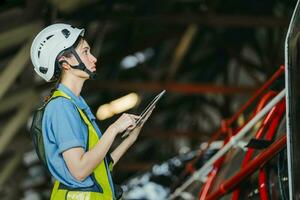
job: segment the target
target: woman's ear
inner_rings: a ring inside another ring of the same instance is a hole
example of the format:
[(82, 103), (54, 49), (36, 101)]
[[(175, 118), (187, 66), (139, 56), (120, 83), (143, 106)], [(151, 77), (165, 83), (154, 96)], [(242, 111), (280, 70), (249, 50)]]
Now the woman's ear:
[(67, 62), (65, 57), (63, 56), (59, 58), (58, 61), (60, 65), (63, 69), (68, 70), (70, 67), (69, 63)]

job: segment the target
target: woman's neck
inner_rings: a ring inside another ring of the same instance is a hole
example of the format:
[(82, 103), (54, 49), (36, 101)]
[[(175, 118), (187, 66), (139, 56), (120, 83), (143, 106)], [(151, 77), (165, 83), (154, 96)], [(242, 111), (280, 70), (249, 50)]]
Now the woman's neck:
[(61, 83), (71, 90), (75, 95), (79, 97), (83, 86), (83, 84), (85, 80), (74, 77), (70, 78), (71, 77), (67, 78), (62, 77)]

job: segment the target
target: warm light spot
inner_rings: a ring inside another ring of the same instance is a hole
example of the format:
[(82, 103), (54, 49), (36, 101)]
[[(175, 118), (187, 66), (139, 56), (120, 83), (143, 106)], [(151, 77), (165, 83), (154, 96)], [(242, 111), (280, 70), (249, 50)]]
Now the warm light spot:
[(113, 116), (114, 115), (121, 113), (130, 109), (134, 107), (138, 104), (140, 100), (139, 96), (135, 93), (131, 93), (127, 95), (112, 101), (110, 103), (102, 105), (98, 108), (96, 115), (99, 120), (104, 120)]

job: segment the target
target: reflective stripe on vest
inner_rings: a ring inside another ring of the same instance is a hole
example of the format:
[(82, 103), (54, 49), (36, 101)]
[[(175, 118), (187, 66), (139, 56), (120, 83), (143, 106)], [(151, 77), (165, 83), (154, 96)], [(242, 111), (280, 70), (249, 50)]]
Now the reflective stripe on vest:
[[(97, 167), (96, 167), (91, 175), (92, 180), (99, 186), (102, 192), (82, 191), (76, 191), (65, 189), (61, 189), (59, 185), (60, 185), (59, 181), (55, 181), (51, 196), (51, 200), (64, 200), (62, 199), (71, 200), (77, 200), (81, 199), (88, 200), (96, 199), (103, 200), (108, 200), (115, 199), (114, 190), (111, 176), (107, 162), (105, 157)], [(92, 124), (89, 120), (86, 115), (82, 110), (78, 108), (71, 98), (63, 92), (59, 90), (56, 90), (51, 98), (62, 97), (66, 98), (72, 101), (76, 107), (79, 112), (82, 119), (87, 126), (88, 130), (88, 144), (87, 151), (93, 148), (97, 143), (99, 139), (98, 135), (95, 129)]]

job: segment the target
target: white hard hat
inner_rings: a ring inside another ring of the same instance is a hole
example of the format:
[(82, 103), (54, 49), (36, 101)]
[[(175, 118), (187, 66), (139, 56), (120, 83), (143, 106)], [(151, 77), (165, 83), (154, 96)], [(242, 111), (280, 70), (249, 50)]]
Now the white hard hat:
[(31, 46), (31, 59), (34, 66), (34, 70), (38, 73), (37, 74), (47, 81), (49, 81), (53, 78), (55, 70), (55, 65), (57, 57), (62, 51), (71, 47), (76, 41), (78, 37), (84, 35), (84, 29), (79, 29), (68, 24), (58, 23), (60, 24), (54, 24), (47, 27), (40, 32), (35, 38)]

